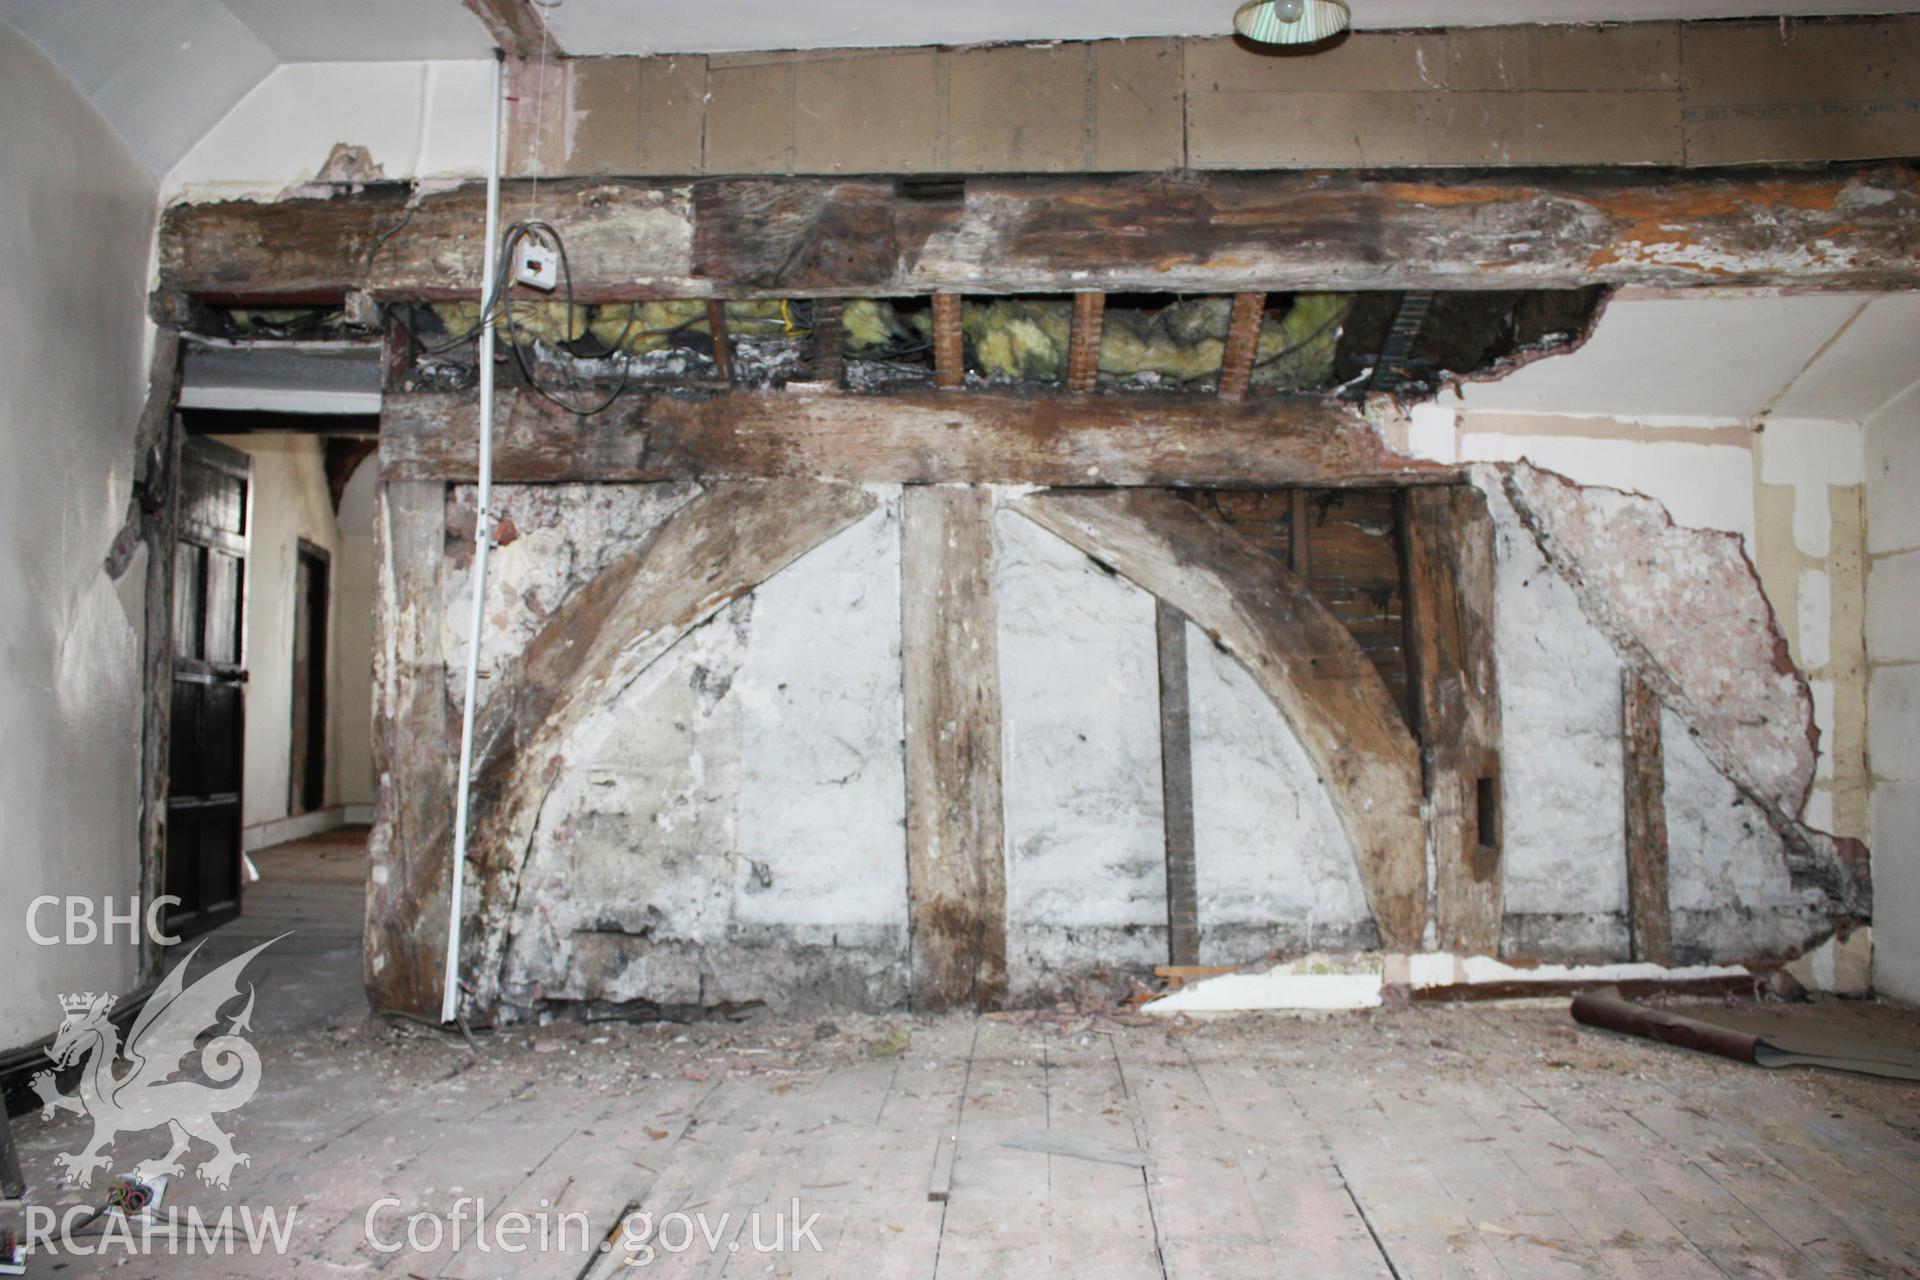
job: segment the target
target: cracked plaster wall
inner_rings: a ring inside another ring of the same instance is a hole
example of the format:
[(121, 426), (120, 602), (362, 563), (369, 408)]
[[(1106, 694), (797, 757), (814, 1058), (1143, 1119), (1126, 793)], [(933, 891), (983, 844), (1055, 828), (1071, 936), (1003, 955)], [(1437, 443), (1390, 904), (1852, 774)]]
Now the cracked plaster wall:
[[(1496, 523), (1496, 654), (1502, 696), (1505, 824), (1503, 952), (1522, 956), (1575, 960), (1627, 959), (1629, 953), (1626, 911), (1620, 688), (1623, 663), (1609, 640), (1586, 614), (1573, 588), (1552, 568), (1515, 512), (1494, 469), (1480, 466), (1475, 473)], [(1685, 721), (1670, 709), (1662, 713), (1671, 906), (1677, 963), (1765, 958), (1794, 955), (1826, 932), (1824, 902), (1819, 893), (1790, 884), (1785, 843), (1763, 813), (1708, 758)]]

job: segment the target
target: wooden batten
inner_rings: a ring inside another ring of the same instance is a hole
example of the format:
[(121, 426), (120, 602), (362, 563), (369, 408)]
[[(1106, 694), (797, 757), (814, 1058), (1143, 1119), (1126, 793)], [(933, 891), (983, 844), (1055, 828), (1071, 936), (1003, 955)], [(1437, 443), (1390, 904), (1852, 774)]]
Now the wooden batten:
[(1006, 902), (996, 604), (993, 577), (993, 497), (983, 488), (911, 486), (903, 493), (901, 574), (906, 747), (907, 871), (912, 940), (912, 991), (916, 1008), (992, 1007), (1006, 991)]
[[(625, 482), (722, 478), (825, 478), (864, 483), (988, 483), (1104, 486), (1328, 487), (1445, 481), (1455, 470), (1392, 453), (1374, 427), (1351, 406), (1323, 399), (1263, 396), (1238, 405), (1207, 395), (1135, 399), (1114, 395), (922, 390), (882, 396), (824, 390), (760, 393), (646, 389), (632, 391), (604, 413), (582, 420), (532, 393), (502, 392), (495, 406), (494, 469), (499, 482)], [(470, 392), (389, 394), (381, 420), (383, 474), (396, 479), (474, 480), (477, 467), (477, 397)]]
[[(1920, 173), (1900, 164), (1837, 169), (1444, 171), (1413, 174), (1308, 171), (966, 178), (959, 199), (927, 200), (893, 180), (795, 177), (686, 180), (579, 178), (541, 183), (541, 209), (566, 237), (576, 297), (585, 303), (671, 297), (801, 297), (1043, 292), (1529, 289), (1593, 285), (1792, 287), (1893, 290), (1920, 286)], [(178, 324), (179, 297), (217, 301), (334, 300), (363, 289), (381, 301), (471, 298), (480, 288), (484, 191), (478, 182), (424, 194), (405, 183), (373, 184), (323, 199), (175, 204), (162, 214), (155, 319)], [(508, 208), (525, 202), (527, 181), (505, 183)]]

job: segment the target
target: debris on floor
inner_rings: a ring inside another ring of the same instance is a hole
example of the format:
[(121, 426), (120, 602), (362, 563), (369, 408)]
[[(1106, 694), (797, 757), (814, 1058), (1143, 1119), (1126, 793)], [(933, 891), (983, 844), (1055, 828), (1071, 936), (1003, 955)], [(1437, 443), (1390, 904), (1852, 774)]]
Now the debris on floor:
[(1920, 1052), (1884, 1041), (1836, 1034), (1829, 1028), (1810, 1033), (1803, 1025), (1768, 1021), (1751, 1015), (1730, 1015), (1723, 1011), (1707, 1010), (1694, 1017), (1625, 1000), (1616, 986), (1576, 996), (1571, 1005), (1571, 1016), (1580, 1023), (1769, 1068), (1811, 1066), (1893, 1079), (1920, 1081)]

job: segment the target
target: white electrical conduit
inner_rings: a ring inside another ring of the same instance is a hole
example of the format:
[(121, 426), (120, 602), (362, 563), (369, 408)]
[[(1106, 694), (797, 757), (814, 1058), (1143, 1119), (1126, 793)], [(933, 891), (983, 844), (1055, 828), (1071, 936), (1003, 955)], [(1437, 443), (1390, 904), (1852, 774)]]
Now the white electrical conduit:
[(496, 50), (492, 89), (491, 139), (486, 192), (485, 234), (481, 288), (482, 326), (479, 342), (479, 449), (474, 552), (471, 575), (471, 602), (458, 773), (448, 929), (441, 1014), (442, 1023), (454, 1022), (458, 1015), (460, 954), (463, 910), (463, 884), (467, 850), (477, 686), (485, 596), (487, 558), (493, 533), (490, 509), (492, 474), (491, 449), (494, 379), (495, 307), (489, 305), (497, 267), (504, 52)]

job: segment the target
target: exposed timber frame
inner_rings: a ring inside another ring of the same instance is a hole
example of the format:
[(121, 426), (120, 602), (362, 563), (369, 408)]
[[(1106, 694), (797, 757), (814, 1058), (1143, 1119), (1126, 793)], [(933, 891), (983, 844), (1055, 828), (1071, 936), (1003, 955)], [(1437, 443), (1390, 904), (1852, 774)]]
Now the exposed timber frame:
[[(1442, 172), (1250, 172), (964, 179), (950, 199), (927, 199), (905, 182), (869, 178), (573, 179), (540, 184), (543, 215), (565, 229), (576, 298), (584, 303), (672, 297), (799, 297), (1141, 290), (1207, 292), (1557, 288), (1597, 284), (1888, 289), (1920, 287), (1920, 171), (1902, 164), (1801, 169)], [(174, 324), (198, 302), (338, 303), (356, 289), (382, 301), (468, 298), (479, 288), (482, 187), (472, 183), (432, 193), (394, 182), (318, 200), (179, 204), (165, 211), (160, 229), (155, 317)], [(530, 198), (526, 180), (505, 184), (509, 211)]]
[[(569, 735), (599, 706), (616, 697), (685, 635), (812, 548), (853, 524), (876, 506), (874, 497), (854, 486), (790, 480), (716, 483), (675, 511), (644, 542), (567, 599), (518, 656), (492, 673), (490, 698), (479, 714), (467, 869), (479, 883), (462, 963), (473, 1003), (485, 1009), (498, 999), (522, 868), (542, 804), (564, 762)], [(387, 913), (403, 908), (392, 923), (405, 927), (416, 904), (444, 903), (449, 881), (439, 802), (411, 834), (394, 824), (412, 819), (408, 795), (384, 785), (373, 847), (375, 883), (386, 882)], [(415, 930), (388, 952), (369, 938), (368, 983), (376, 1005), (418, 1009), (417, 988), (424, 982), (437, 999), (444, 941)], [(383, 634), (418, 627), (423, 603), (383, 579), (375, 608)], [(408, 697), (446, 715), (444, 671), (429, 664), (412, 668)], [(450, 779), (416, 775), (414, 785), (450, 794)], [(449, 753), (443, 741), (430, 770), (444, 774)], [(439, 494), (444, 509), (444, 484), (409, 482)], [(392, 771), (394, 741), (381, 768)], [(394, 972), (396, 954), (407, 962)]]
[(1306, 585), (1243, 535), (1174, 494), (1140, 490), (1036, 494), (1017, 501), (1013, 508), (1181, 612), (1242, 663), (1286, 718), (1323, 780), (1353, 847), (1357, 868), (1386, 950), (1411, 951), (1420, 947), (1426, 915), (1427, 882), (1419, 752), (1384, 683), (1349, 631), (1313, 598)]
[[(719, 478), (826, 478), (852, 482), (1255, 487), (1375, 485), (1451, 481), (1456, 470), (1393, 453), (1376, 427), (1354, 407), (1327, 399), (1260, 396), (1236, 403), (1213, 396), (1156, 396), (1149, 400), (1106, 395), (931, 390), (875, 395), (827, 390), (714, 393), (646, 389), (631, 392), (604, 413), (583, 420), (531, 393), (508, 391), (496, 402), (493, 465), (496, 482), (624, 482)], [(478, 403), (475, 393), (388, 393), (382, 418), (381, 465), (388, 479), (471, 481), (476, 477)]]

